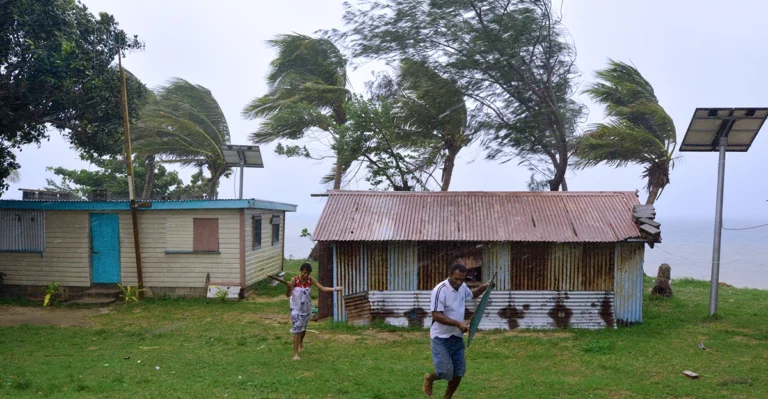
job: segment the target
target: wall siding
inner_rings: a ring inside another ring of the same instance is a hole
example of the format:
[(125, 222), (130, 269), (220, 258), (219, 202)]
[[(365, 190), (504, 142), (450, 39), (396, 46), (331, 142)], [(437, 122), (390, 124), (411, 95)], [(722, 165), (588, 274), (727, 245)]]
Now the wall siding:
[[(630, 275), (635, 278), (638, 272), (642, 283), (642, 244), (584, 243), (484, 243), (482, 253), (483, 281), (487, 281), (494, 272), (498, 273), (496, 290), (507, 292), (567, 292), (572, 296), (581, 292), (601, 293), (610, 296), (610, 306), (606, 307), (612, 311), (614, 286)], [(336, 279), (344, 288), (344, 295), (352, 295), (367, 291), (429, 292), (435, 284), (445, 278), (449, 243), (380, 242), (337, 242), (336, 247)], [(631, 305), (629, 320), (641, 320), (642, 297), (634, 294), (625, 299), (624, 288), (616, 288), (616, 316), (628, 317), (618, 310)], [(344, 320), (346, 315), (344, 299), (336, 303), (336, 320)], [(623, 284), (631, 290), (637, 290), (636, 279)], [(602, 301), (597, 302), (590, 299), (589, 306), (596, 302), (602, 307)], [(612, 327), (613, 322), (603, 322)]]
[(623, 326), (642, 322), (643, 282), (643, 278), (644, 244), (626, 243), (616, 244), (615, 259), (616, 257), (616, 276), (614, 288), (615, 298), (615, 317), (618, 325)]
[[(246, 286), (250, 286), (266, 278), (268, 274), (272, 274), (276, 273), (282, 269), (282, 264), (283, 254), (282, 250), (285, 237), (285, 212), (254, 209), (247, 209), (245, 215), (245, 243), (246, 247), (245, 258), (245, 274)], [(253, 250), (253, 225), (252, 216), (262, 216), (262, 227), (261, 225), (262, 240), (260, 249)], [(281, 242), (277, 245), (272, 246), (272, 226), (271, 221), (272, 215), (280, 214), (281, 220), (280, 226)]]
[(4, 284), (11, 285), (45, 285), (53, 281), (66, 286), (90, 286), (90, 221), (88, 212), (55, 212), (47, 211), (45, 218), (45, 250), (42, 257), (39, 253), (0, 253), (0, 271), (6, 274)]
[[(238, 209), (225, 210), (190, 210), (144, 211), (138, 213), (141, 239), (143, 279), (145, 287), (188, 287), (205, 288), (206, 276), (209, 272), (211, 281), (239, 284), (240, 278), (240, 225)], [(165, 254), (166, 250), (193, 251), (193, 218), (217, 218), (219, 226), (219, 250), (222, 254)], [(131, 212), (119, 212), (120, 219), (121, 273), (122, 284), (132, 285), (137, 283)]]

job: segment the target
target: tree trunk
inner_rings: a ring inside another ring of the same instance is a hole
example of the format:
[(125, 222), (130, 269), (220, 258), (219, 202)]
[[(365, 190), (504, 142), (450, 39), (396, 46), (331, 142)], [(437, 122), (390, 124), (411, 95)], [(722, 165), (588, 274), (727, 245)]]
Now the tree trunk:
[(337, 159), (335, 167), (335, 172), (333, 189), (336, 190), (340, 190), (341, 186), (341, 182), (343, 173), (343, 166), (341, 160), (338, 156), (338, 153), (337, 155)]
[(673, 296), (673, 291), (670, 285), (671, 275), (671, 267), (667, 264), (663, 264), (659, 267), (656, 280), (654, 286), (651, 291), (652, 295), (656, 295), (664, 297), (669, 297)]
[(217, 197), (219, 181), (222, 173), (219, 169), (215, 170), (208, 168), (211, 173), (211, 178), (209, 182), (208, 199), (216, 199)]
[[(567, 155), (565, 158), (561, 155), (558, 163), (553, 165), (555, 169), (555, 174), (553, 178), (550, 182), (550, 191), (559, 191), (561, 186), (565, 185), (564, 186), (564, 191), (567, 191), (567, 184), (564, 185), (565, 180), (565, 175), (567, 168)], [(562, 161), (565, 160), (565, 162)]]
[(448, 191), (451, 182), (453, 170), (455, 165), (455, 160), (457, 156), (458, 150), (449, 149), (447, 156), (444, 163), (441, 187), (441, 191)]
[(661, 188), (653, 184), (650, 189), (648, 197), (646, 203), (646, 205), (652, 205), (656, 202), (655, 201), (658, 196), (660, 189)]
[(563, 177), (562, 183), (561, 185), (562, 191), (568, 191), (567, 181), (565, 177)]
[(154, 181), (155, 167), (155, 155), (150, 155), (145, 158), (146, 177), (145, 178), (144, 189), (142, 194), (141, 199), (146, 200), (150, 199), (151, 197), (152, 186)]

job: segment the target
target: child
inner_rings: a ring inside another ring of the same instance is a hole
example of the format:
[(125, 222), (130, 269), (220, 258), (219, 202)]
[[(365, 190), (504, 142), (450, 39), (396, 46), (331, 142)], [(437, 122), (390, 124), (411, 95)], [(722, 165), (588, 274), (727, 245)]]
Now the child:
[(286, 296), (290, 298), (290, 307), (291, 311), (292, 327), (291, 331), (294, 335), (293, 342), (293, 360), (300, 360), (298, 352), (303, 350), (303, 341), (312, 310), (312, 304), (310, 296), (310, 289), (313, 284), (322, 292), (332, 292), (341, 291), (342, 287), (331, 288), (322, 286), (318, 281), (311, 278), (312, 267), (309, 263), (305, 263), (300, 266), (300, 275), (293, 278), (287, 286)]

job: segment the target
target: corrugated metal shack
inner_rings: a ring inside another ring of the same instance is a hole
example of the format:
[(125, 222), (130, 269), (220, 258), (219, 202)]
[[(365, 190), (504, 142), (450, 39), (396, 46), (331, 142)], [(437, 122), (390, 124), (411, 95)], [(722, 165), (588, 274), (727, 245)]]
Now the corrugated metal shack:
[[(429, 298), (431, 289), (446, 277), (450, 264), (461, 263), (468, 267), (468, 285), (481, 284), (497, 272), (497, 284), (480, 327), (484, 329), (606, 328), (642, 322), (644, 245), (660, 241), (658, 230), (652, 237), (640, 231), (638, 219), (656, 216), (654, 210), (640, 205), (635, 192), (378, 192), (331, 191), (314, 235), (320, 246), (320, 278), (324, 285), (343, 285), (345, 296), (328, 294), (320, 297), (320, 316), (355, 323), (366, 323), (378, 319), (397, 325), (430, 326)], [(467, 302), (467, 318), (476, 306)]]

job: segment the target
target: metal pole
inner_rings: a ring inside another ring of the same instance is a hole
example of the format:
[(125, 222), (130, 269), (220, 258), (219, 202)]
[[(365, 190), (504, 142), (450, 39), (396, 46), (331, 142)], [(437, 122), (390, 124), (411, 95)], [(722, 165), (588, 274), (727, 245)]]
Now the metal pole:
[[(125, 159), (127, 164), (129, 192), (135, 254), (137, 281), (139, 287), (143, 287), (143, 279), (142, 264), (138, 218), (138, 212), (135, 193), (134, 182), (134, 174), (132, 162), (132, 154), (130, 138), (130, 128), (128, 108), (126, 81), (125, 73), (121, 61), (121, 54), (119, 49), (118, 54), (118, 63), (120, 72), (121, 84), (121, 90), (123, 110), (124, 143)], [(143, 293), (139, 290), (138, 297), (143, 299)]]
[[(332, 245), (332, 272), (333, 274), (332, 279), (333, 283), (333, 287), (338, 287), (337, 278), (337, 254), (336, 245), (335, 241)], [(337, 296), (334, 291), (332, 300), (333, 306), (333, 321), (340, 321), (340, 315), (337, 309)]]
[(723, 197), (724, 187), (724, 176), (727, 141), (727, 137), (722, 137), (720, 141), (717, 192), (716, 206), (715, 225), (713, 248), (711, 281), (709, 315), (712, 316), (717, 313), (717, 308), (719, 281), (720, 258), (722, 223)]
[(240, 180), (239, 195), (239, 199), (242, 199), (243, 197), (243, 185), (244, 169), (244, 165), (241, 165), (240, 168)]

